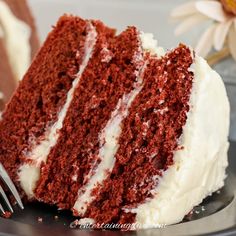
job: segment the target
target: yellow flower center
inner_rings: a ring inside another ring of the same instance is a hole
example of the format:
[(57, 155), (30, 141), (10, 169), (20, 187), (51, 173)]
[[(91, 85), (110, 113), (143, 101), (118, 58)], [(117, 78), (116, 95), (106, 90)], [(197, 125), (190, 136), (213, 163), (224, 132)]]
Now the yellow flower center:
[(224, 7), (226, 11), (235, 15), (236, 15), (236, 0), (220, 0)]

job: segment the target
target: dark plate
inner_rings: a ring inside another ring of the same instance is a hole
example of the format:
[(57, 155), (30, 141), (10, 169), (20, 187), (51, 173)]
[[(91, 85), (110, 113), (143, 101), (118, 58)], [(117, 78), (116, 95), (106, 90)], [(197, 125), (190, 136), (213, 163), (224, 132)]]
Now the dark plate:
[(236, 160), (235, 156), (236, 152), (236, 143), (231, 143), (229, 154), (230, 164), (228, 171), (229, 175), (226, 181), (225, 187), (216, 193), (204, 200), (202, 204), (194, 209), (192, 214), (185, 218), (183, 222), (178, 224), (169, 226), (161, 229), (157, 229), (143, 230), (135, 232), (105, 231), (97, 231), (73, 229), (73, 222), (75, 219), (69, 211), (59, 211), (53, 207), (38, 203), (32, 203), (25, 206), (24, 212), (16, 208), (12, 218), (10, 219), (6, 219), (0, 218), (0, 235), (32, 235), (36, 236), (41, 235), (61, 235), (74, 236), (79, 235), (84, 236), (111, 235), (143, 235), (141, 236), (171, 235), (236, 235), (236, 165)]

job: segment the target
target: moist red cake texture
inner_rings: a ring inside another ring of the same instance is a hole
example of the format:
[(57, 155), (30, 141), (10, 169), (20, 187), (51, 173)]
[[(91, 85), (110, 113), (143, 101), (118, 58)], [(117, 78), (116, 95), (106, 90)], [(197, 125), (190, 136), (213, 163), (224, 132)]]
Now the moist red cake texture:
[[(135, 28), (130, 28), (117, 37), (113, 37), (109, 42), (102, 34), (97, 42), (96, 48), (88, 66), (81, 79), (81, 81), (74, 95), (74, 99), (68, 111), (69, 116), (65, 119), (64, 126), (61, 132), (61, 136), (48, 158), (47, 164), (41, 174), (41, 177), (36, 190), (36, 196), (41, 199), (52, 203), (57, 201), (60, 208), (72, 208), (77, 196), (78, 191), (86, 182), (86, 177), (91, 169), (96, 167), (100, 160), (98, 155), (99, 145), (98, 134), (104, 127), (109, 119), (119, 100), (124, 93), (129, 93), (132, 87), (136, 77), (134, 73), (136, 65), (131, 64), (132, 59), (138, 49), (138, 41)], [(112, 61), (100, 63), (104, 56), (102, 52), (105, 43), (112, 56)], [(77, 182), (73, 181), (72, 178), (68, 178), (68, 172), (78, 175)], [(56, 174), (52, 171), (56, 169), (60, 170)], [(45, 195), (45, 191), (51, 190), (49, 194)], [(52, 192), (51, 189), (57, 190)], [(91, 97), (90, 101), (87, 97)], [(120, 51), (124, 52), (121, 55)]]
[[(173, 152), (179, 149), (178, 140), (186, 123), (193, 78), (193, 74), (189, 69), (193, 61), (191, 51), (187, 46), (181, 45), (161, 58), (143, 50), (141, 46), (140, 33), (135, 27), (130, 27), (119, 35), (99, 21), (89, 21), (76, 17), (66, 15), (61, 18), (48, 37), (19, 86), (3, 114), (3, 118), (0, 124), (0, 159), (23, 196), (24, 192), (19, 177), (19, 168), (26, 163), (33, 166), (40, 165), (40, 174), (30, 200), (38, 200), (45, 203), (57, 205), (61, 209), (73, 209), (74, 214), (83, 217), (91, 218), (100, 223), (134, 223), (135, 213), (126, 213), (125, 209), (133, 208), (144, 202), (148, 198), (152, 198), (152, 189), (158, 185), (157, 176), (161, 176), (164, 170), (173, 164)], [(121, 122), (121, 133), (117, 140), (117, 151), (114, 156), (114, 166), (111, 171), (106, 171), (106, 178), (92, 189), (92, 201), (87, 204), (85, 211), (79, 212), (74, 206), (80, 194), (84, 193), (86, 187), (102, 160), (100, 154), (101, 145), (100, 135), (111, 118), (114, 111), (124, 95), (137, 91), (130, 106), (126, 101), (119, 107), (118, 112), (124, 112)], [(85, 44), (92, 24), (97, 33), (96, 40), (91, 57), (88, 62), (75, 89), (72, 100), (69, 106), (61, 129), (57, 130), (59, 136), (55, 145), (51, 147), (46, 160), (40, 163), (28, 157), (35, 145), (39, 145), (42, 140), (47, 140), (47, 130), (57, 122), (61, 110), (68, 98), (68, 94), (81, 68), (81, 64), (86, 56)]]
[(30, 136), (41, 137), (49, 121), (53, 123), (57, 119), (57, 115), (60, 108), (65, 102), (67, 93), (70, 88), (73, 81), (78, 70), (79, 64), (83, 55), (83, 46), (86, 34), (86, 22), (78, 18), (69, 20), (65, 18), (60, 21), (54, 31), (49, 35), (47, 40), (35, 59), (11, 100), (3, 114), (3, 119), (0, 125), (1, 139), (1, 162), (5, 159), (9, 159), (4, 165), (13, 179), (17, 179), (17, 169), (21, 163), (21, 159), (24, 152), (27, 147)]
[(126, 213), (122, 210), (135, 207), (139, 204), (144, 202), (148, 198), (152, 198), (151, 190), (157, 185), (157, 179), (152, 177), (162, 175), (162, 171), (167, 169), (173, 162), (173, 152), (179, 148), (177, 141), (182, 133), (182, 128), (186, 122), (189, 107), (188, 103), (192, 85), (193, 75), (188, 70), (192, 63), (192, 57), (189, 49), (182, 45), (180, 47), (171, 52), (161, 59), (150, 59), (144, 75), (144, 87), (134, 101), (132, 107), (129, 111), (129, 116), (124, 120), (122, 124), (124, 128), (119, 140), (119, 148), (116, 155), (116, 163), (108, 179), (104, 182), (102, 187), (94, 190), (93, 194), (96, 195), (96, 199), (90, 207), (87, 213), (87, 217), (95, 219), (98, 223), (106, 222), (133, 223), (136, 214)]

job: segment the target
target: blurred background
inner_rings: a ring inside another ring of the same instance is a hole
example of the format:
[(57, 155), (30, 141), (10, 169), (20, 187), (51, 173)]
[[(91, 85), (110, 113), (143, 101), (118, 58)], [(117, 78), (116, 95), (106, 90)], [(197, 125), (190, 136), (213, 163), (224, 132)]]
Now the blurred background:
[[(120, 31), (124, 30), (127, 25), (136, 25), (141, 31), (153, 33), (159, 44), (165, 48), (170, 49), (178, 45), (179, 41), (193, 46), (200, 34), (204, 26), (194, 28), (189, 32), (179, 37), (174, 36), (174, 29), (176, 25), (170, 18), (170, 13), (172, 9), (184, 2), (188, 0), (104, 0), (28, 0), (35, 16), (40, 36), (41, 42), (43, 42), (47, 34), (51, 30), (51, 26), (55, 24), (59, 16), (65, 13), (70, 13), (78, 15), (84, 18), (99, 19), (108, 25), (116, 28)], [(230, 139), (236, 141), (236, 63), (231, 59), (227, 59), (214, 66), (218, 73), (220, 73), (225, 82), (231, 105), (231, 126)]]
[[(187, 1), (179, 0), (169, 0), (165, 1), (161, 0), (29, 0), (37, 21), (41, 38), (43, 40), (51, 28), (51, 25), (55, 24), (59, 16), (65, 13), (70, 13), (78, 15), (84, 18), (95, 19), (99, 19), (108, 25), (116, 28), (120, 31), (124, 30), (129, 25), (134, 25), (143, 31), (153, 33), (158, 40), (159, 44), (165, 47), (170, 48), (176, 45), (180, 41), (191, 43), (191, 37), (186, 39), (183, 35), (181, 38), (175, 38), (173, 32), (174, 28), (174, 24), (172, 24), (168, 13), (176, 6)], [(197, 36), (197, 31), (193, 32), (193, 37)]]

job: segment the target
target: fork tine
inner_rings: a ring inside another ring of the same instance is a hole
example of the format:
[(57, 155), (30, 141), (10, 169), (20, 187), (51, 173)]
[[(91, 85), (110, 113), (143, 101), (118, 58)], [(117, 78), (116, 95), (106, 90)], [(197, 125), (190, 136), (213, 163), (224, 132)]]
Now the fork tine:
[(2, 196), (7, 206), (10, 210), (13, 214), (13, 210), (11, 205), (2, 187), (0, 185), (0, 193)]
[(5, 210), (3, 208), (1, 204), (0, 205), (0, 212), (3, 214), (5, 214)]
[(0, 175), (2, 179), (5, 183), (13, 195), (14, 197), (21, 209), (24, 209), (24, 207), (20, 197), (15, 187), (15, 186), (10, 178), (2, 164), (0, 162)]

